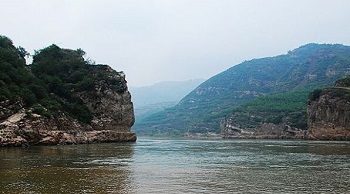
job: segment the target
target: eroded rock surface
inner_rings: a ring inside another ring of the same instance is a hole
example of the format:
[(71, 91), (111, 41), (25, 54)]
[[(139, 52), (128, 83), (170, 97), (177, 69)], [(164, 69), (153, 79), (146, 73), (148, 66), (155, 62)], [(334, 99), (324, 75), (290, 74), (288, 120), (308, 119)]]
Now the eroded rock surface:
[(127, 88), (124, 74), (117, 72), (108, 66), (104, 65), (92, 67), (106, 70), (109, 77), (108, 79), (102, 78), (95, 80), (95, 89), (88, 91), (80, 91), (73, 94), (80, 98), (92, 113), (94, 119), (89, 123), (83, 123), (61, 112), (57, 115), (48, 117), (33, 113), (31, 109), (26, 108), (20, 99), (14, 102), (6, 101), (0, 102), (0, 146), (18, 146), (41, 145), (74, 144), (102, 142), (117, 142), (136, 141), (136, 134), (130, 131), (131, 127), (134, 123), (134, 116), (133, 105), (131, 101), (131, 96)]
[(336, 87), (324, 89), (318, 98), (309, 101), (307, 110), (308, 118), (308, 135), (310, 139), (329, 140), (350, 140), (350, 88), (346, 87), (342, 85), (336, 84)]

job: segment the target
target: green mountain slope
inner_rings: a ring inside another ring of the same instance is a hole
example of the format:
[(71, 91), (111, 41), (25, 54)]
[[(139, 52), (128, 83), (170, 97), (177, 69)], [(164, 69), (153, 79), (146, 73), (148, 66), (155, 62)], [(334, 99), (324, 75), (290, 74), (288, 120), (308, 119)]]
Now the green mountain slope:
[[(283, 93), (290, 92), (297, 100), (292, 107), (296, 109), (282, 108), (284, 112), (299, 112), (300, 105), (306, 102), (308, 92), (316, 88), (320, 88), (332, 85), (336, 80), (341, 78), (350, 73), (350, 47), (338, 44), (334, 45), (326, 44), (307, 44), (285, 54), (274, 57), (250, 60), (234, 66), (227, 70), (211, 78), (202, 84), (181, 100), (181, 102), (174, 107), (153, 115), (144, 120), (135, 127), (139, 134), (169, 134), (180, 135), (186, 132), (220, 132), (220, 123), (222, 119), (234, 114), (238, 107), (246, 102), (257, 99), (259, 104), (265, 104), (268, 98), (260, 98), (275, 94), (278, 96), (271, 97), (273, 104), (277, 103), (276, 99), (279, 99)], [(262, 114), (262, 119), (266, 120), (269, 115), (272, 120), (276, 115)], [(272, 112), (268, 110), (251, 110), (251, 112)], [(286, 104), (280, 99), (281, 106)], [(256, 109), (262, 109), (259, 105)], [(298, 126), (304, 125), (299, 122)], [(277, 107), (273, 109), (282, 109)]]

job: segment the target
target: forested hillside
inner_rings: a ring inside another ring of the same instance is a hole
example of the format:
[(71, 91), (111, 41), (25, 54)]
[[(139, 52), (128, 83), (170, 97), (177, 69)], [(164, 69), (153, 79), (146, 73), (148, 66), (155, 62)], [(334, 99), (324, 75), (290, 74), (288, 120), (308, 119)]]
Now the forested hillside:
[[(307, 44), (289, 52), (284, 55), (259, 59), (255, 59), (238, 64), (206, 81), (181, 100), (179, 104), (174, 107), (150, 116), (134, 128), (141, 133), (150, 134), (160, 134), (181, 135), (185, 132), (202, 133), (211, 132), (220, 133), (220, 123), (224, 119), (230, 117), (238, 123), (245, 123), (246, 127), (256, 127), (261, 124), (267, 122), (277, 123), (286, 119), (289, 124), (296, 127), (302, 128), (306, 128), (306, 104), (308, 93), (316, 88), (321, 88), (332, 85), (336, 80), (341, 78), (350, 73), (350, 47), (338, 44), (334, 45), (326, 44)], [(256, 121), (245, 122), (248, 118)]]

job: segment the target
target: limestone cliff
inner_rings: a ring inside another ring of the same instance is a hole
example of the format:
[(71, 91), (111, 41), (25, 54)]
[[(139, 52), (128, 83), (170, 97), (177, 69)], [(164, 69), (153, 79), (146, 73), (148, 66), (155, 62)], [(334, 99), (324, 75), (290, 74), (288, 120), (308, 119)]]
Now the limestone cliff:
[[(85, 143), (104, 142), (136, 141), (136, 134), (129, 131), (134, 122), (134, 118), (133, 105), (131, 101), (131, 96), (127, 88), (124, 74), (116, 72), (108, 66), (103, 65), (92, 66), (92, 68), (102, 69), (107, 72), (109, 77), (108, 81), (104, 78), (100, 78), (95, 81), (94, 90), (76, 92), (75, 95), (82, 100), (92, 113), (94, 119), (89, 123), (84, 123), (67, 115), (62, 112), (55, 116), (46, 117), (32, 112), (32, 108), (26, 108), (20, 98), (13, 103), (8, 100), (0, 102), (0, 116), (2, 121), (0, 124), (0, 146), (22, 146), (42, 144), (42, 145), (75, 144)], [(111, 80), (115, 84), (110, 83)]]
[(97, 68), (105, 72), (108, 79), (102, 77), (95, 76), (95, 84), (92, 91), (83, 91), (76, 93), (79, 97), (93, 114), (93, 118), (91, 122), (92, 129), (101, 130), (116, 130), (122, 132), (129, 132), (131, 127), (134, 123), (134, 113), (133, 104), (131, 101), (131, 96), (126, 84), (125, 75), (123, 72), (117, 72), (110, 67), (105, 65), (99, 65), (97, 66), (92, 66), (92, 68)]
[(309, 100), (307, 109), (308, 123), (308, 135), (310, 139), (329, 140), (350, 140), (350, 89), (348, 85), (342, 85), (344, 82), (344, 80), (340, 80), (333, 88), (327, 88), (321, 91), (320, 91)]
[(107, 65), (98, 65), (84, 58), (85, 52), (80, 49), (75, 50), (59, 48), (56, 44), (35, 52), (32, 64), (26, 66), (25, 61), (26, 50), (20, 47), (15, 47), (10, 39), (0, 35), (0, 146), (25, 146), (41, 144), (48, 145), (127, 141), (136, 141), (136, 134), (129, 131), (134, 123), (134, 115), (133, 106), (124, 73), (115, 71)]

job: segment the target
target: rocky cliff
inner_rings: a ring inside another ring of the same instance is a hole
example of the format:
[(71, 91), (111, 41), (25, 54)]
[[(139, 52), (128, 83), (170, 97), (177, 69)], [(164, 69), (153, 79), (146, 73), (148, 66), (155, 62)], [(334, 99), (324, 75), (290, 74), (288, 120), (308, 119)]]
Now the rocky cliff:
[(54, 45), (41, 50), (34, 55), (33, 63), (29, 66), (25, 65), (23, 55), (19, 55), (17, 50), (8, 38), (0, 36), (0, 65), (1, 69), (0, 76), (0, 146), (19, 146), (42, 145), (72, 144), (104, 142), (136, 141), (136, 134), (130, 131), (131, 127), (134, 123), (134, 110), (124, 73), (115, 71), (107, 65), (94, 65), (83, 59), (84, 52), (80, 49), (76, 50), (62, 49)]
[(308, 130), (308, 135), (310, 139), (329, 140), (350, 140), (350, 88), (348, 83), (350, 79), (342, 79), (337, 82), (333, 88), (327, 88), (323, 90), (315, 91), (308, 103), (307, 112), (309, 129)]
[[(84, 91), (76, 93), (92, 112), (93, 118), (90, 123), (84, 123), (73, 118), (62, 112), (57, 115), (48, 117), (34, 113), (32, 108), (26, 108), (21, 98), (14, 102), (8, 100), (0, 102), (0, 115), (2, 119), (0, 126), (0, 146), (18, 146), (39, 145), (76, 144), (84, 143), (107, 142), (136, 141), (136, 134), (129, 131), (134, 122), (133, 105), (131, 101), (131, 96), (128, 90), (119, 93), (114, 89), (115, 85), (110, 85), (102, 78), (96, 81), (95, 89), (91, 91)], [(126, 82), (123, 75), (113, 70), (107, 66), (97, 66), (94, 68), (104, 68), (114, 80), (126, 87)]]

